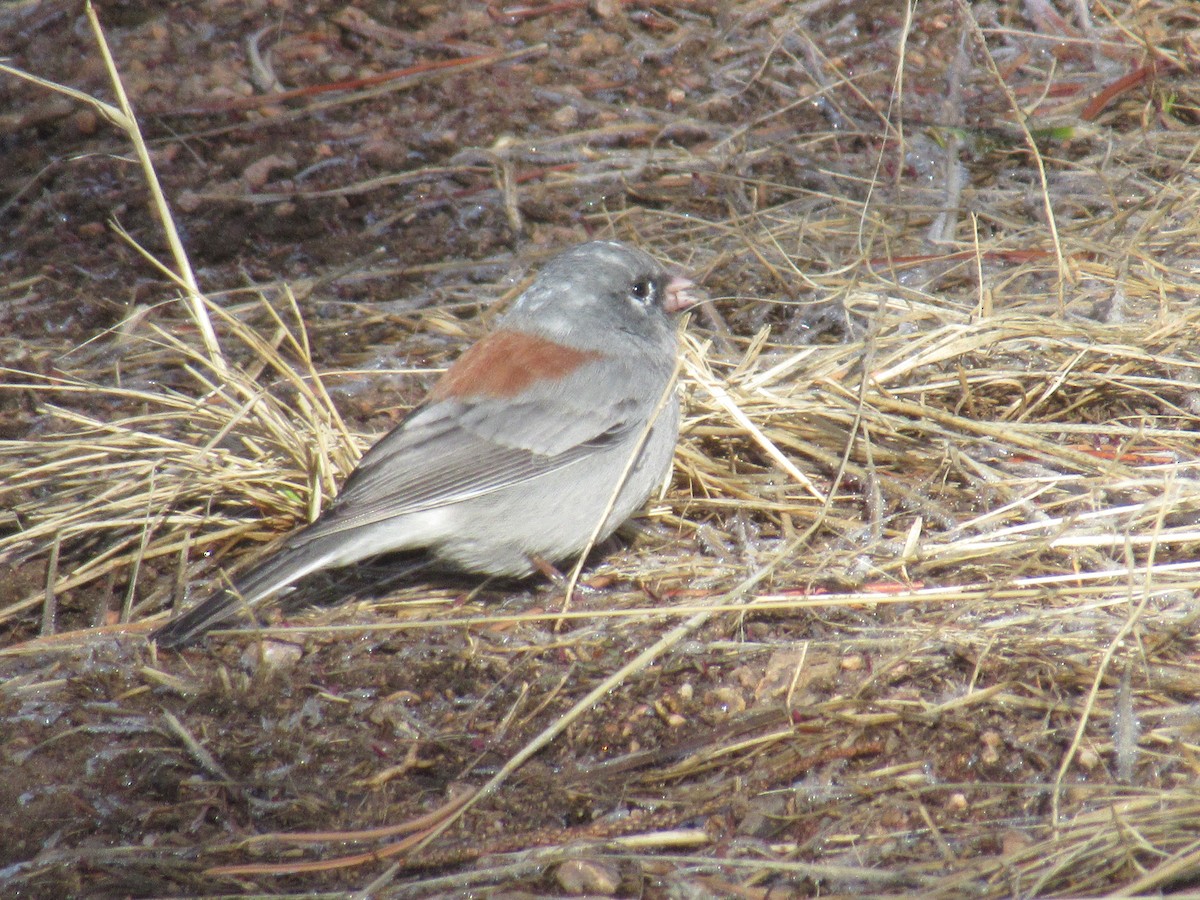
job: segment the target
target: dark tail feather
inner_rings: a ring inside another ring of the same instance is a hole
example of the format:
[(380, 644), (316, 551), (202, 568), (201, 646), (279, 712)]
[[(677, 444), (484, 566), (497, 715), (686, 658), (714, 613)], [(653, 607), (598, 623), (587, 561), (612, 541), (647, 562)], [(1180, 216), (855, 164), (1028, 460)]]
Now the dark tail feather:
[(232, 617), (240, 610), (253, 608), (265, 599), (309, 573), (324, 566), (325, 560), (313, 553), (310, 545), (282, 549), (234, 580), (232, 589), (223, 589), (153, 632), (149, 638), (161, 647), (171, 648), (187, 644)]
[[(162, 626), (149, 636), (161, 648), (173, 648), (189, 643), (244, 610), (252, 610), (264, 601), (300, 579), (326, 566), (327, 557), (315, 554), (311, 543), (297, 547), (283, 548), (234, 580), (232, 589), (223, 589)], [(361, 564), (347, 568), (343, 577), (335, 580), (331, 599), (345, 600), (367, 584), (374, 593), (387, 592), (431, 565), (431, 560), (423, 551), (383, 555), (377, 564)]]
[(150, 640), (156, 642), (161, 648), (174, 648), (185, 644), (201, 636), (213, 627), (231, 617), (241, 608), (245, 606), (245, 601), (231, 590), (223, 589), (216, 594), (163, 625), (150, 635)]

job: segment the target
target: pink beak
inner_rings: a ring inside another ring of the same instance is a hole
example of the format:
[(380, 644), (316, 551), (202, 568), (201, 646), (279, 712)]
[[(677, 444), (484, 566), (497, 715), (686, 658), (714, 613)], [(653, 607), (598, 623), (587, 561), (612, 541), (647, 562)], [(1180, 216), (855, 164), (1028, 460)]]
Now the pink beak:
[(665, 310), (670, 313), (677, 313), (687, 309), (699, 302), (701, 299), (688, 292), (696, 285), (690, 280), (676, 275), (668, 283), (666, 287), (666, 297), (663, 305)]

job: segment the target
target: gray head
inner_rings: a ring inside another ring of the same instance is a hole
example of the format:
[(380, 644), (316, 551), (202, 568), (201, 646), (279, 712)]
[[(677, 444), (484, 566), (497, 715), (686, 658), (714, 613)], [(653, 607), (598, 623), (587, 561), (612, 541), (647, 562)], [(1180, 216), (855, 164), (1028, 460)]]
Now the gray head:
[(652, 256), (638, 249), (616, 241), (595, 241), (578, 245), (554, 257), (539, 273), (530, 287), (519, 297), (498, 325), (544, 335), (582, 347), (611, 350), (614, 332), (627, 336), (636, 343), (646, 342), (657, 345), (676, 339), (670, 316), (697, 302), (688, 290), (693, 284), (684, 278), (671, 276)]

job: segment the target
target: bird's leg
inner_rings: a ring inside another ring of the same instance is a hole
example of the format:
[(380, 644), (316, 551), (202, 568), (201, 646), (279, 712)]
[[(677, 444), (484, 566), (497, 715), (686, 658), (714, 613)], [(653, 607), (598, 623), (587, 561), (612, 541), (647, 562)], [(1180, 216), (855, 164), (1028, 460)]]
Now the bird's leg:
[(569, 580), (559, 569), (543, 557), (532, 553), (528, 558), (531, 564), (554, 585), (556, 589), (563, 593), (565, 603), (572, 602), (586, 594), (597, 594), (609, 583), (609, 579), (603, 579), (601, 584), (593, 584), (588, 581), (582, 581), (578, 582), (571, 598), (564, 597)]
[(535, 554), (530, 554), (528, 558), (530, 562), (536, 569), (556, 586), (565, 589), (566, 581), (566, 577), (551, 563), (542, 556)]

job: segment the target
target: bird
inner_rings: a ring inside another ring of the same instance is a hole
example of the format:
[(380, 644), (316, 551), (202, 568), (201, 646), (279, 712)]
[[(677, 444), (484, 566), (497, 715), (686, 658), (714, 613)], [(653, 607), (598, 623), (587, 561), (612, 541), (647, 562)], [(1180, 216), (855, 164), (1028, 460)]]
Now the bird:
[(439, 377), (422, 402), (366, 452), (329, 506), (311, 523), (281, 539), (265, 558), (199, 604), (162, 625), (149, 636), (160, 648), (185, 645), (245, 609), (253, 609), (312, 573), (349, 566), (388, 553), (413, 550), (439, 567), (486, 576), (525, 577), (583, 552), (594, 540), (604, 540), (639, 509), (669, 474), (680, 428), (680, 407), (675, 388), (679, 344), (674, 315), (697, 303), (692, 280), (672, 274), (649, 253), (620, 241), (598, 240), (575, 245), (552, 258), (498, 320), (494, 329), (471, 346)]

